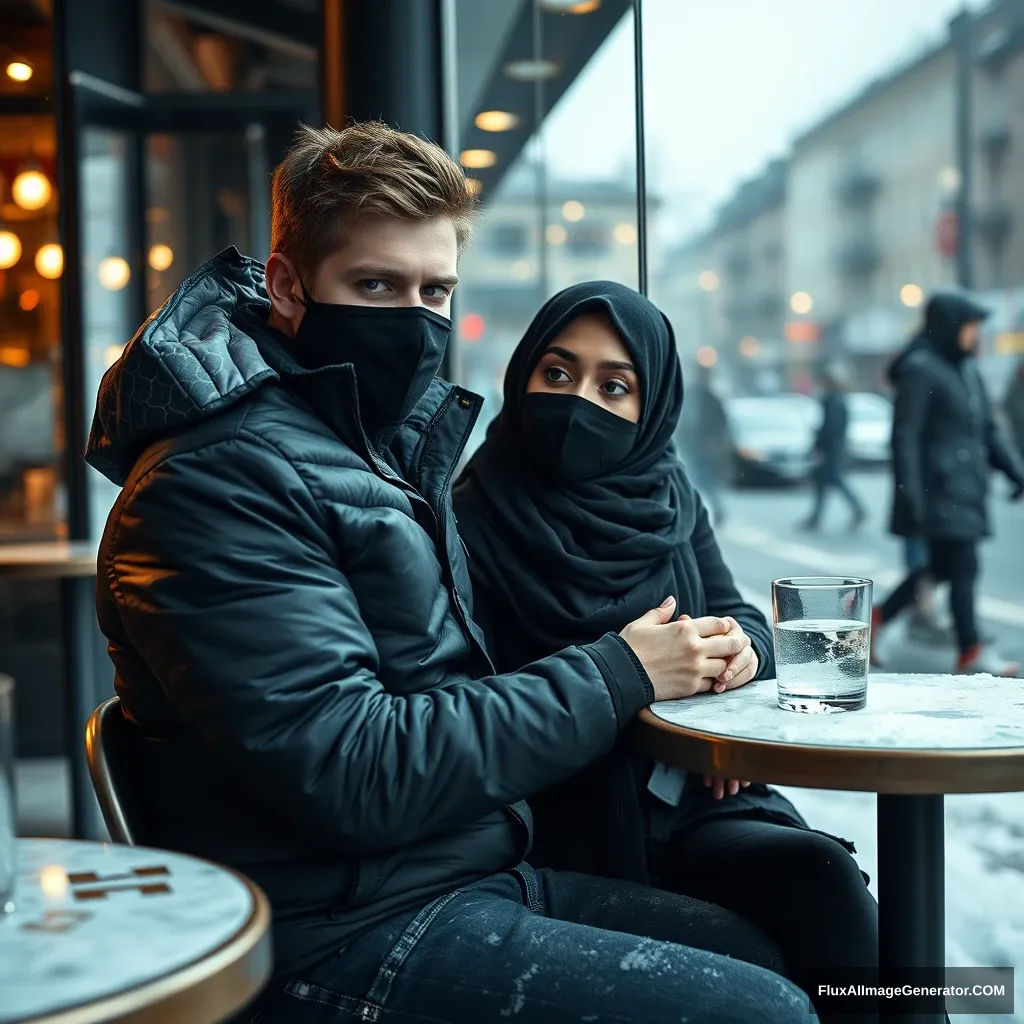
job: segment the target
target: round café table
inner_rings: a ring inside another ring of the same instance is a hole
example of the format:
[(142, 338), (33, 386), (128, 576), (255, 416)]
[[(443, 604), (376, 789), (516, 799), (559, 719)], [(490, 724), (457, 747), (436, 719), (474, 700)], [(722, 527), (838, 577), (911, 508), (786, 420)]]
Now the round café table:
[[(705, 694), (684, 700), (660, 702), (641, 713), (635, 737), (644, 752), (660, 762), (697, 773), (799, 787), (876, 792), (877, 798), (878, 846), (879, 951), (881, 968), (942, 968), (945, 964), (944, 897), (944, 794), (1024, 791), (1024, 682), (983, 676), (871, 675), (866, 708), (852, 712), (802, 714), (779, 709), (775, 680), (765, 680), (720, 695)], [(942, 1021), (944, 1014), (916, 1019)]]
[(271, 973), (270, 912), (265, 895), (245, 877), (203, 860), (148, 848), (76, 841), (24, 839), (17, 841), (17, 876), (11, 913), (0, 913), (0, 1022), (10, 1024), (96, 1024), (113, 1020), (125, 1024), (215, 1024), (241, 1009), (260, 991)]

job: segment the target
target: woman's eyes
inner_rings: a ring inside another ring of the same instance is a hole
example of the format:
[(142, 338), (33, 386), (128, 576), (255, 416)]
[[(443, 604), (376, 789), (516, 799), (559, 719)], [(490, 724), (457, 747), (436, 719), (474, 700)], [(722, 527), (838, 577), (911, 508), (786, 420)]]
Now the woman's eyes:
[(556, 366), (550, 366), (545, 371), (545, 376), (548, 381), (552, 383), (558, 383), (570, 380), (569, 376), (564, 369)]
[(605, 383), (603, 387), (609, 395), (616, 397), (620, 397), (630, 394), (630, 389), (624, 382), (617, 380), (612, 380)]
[[(607, 397), (616, 399), (630, 394), (631, 390), (626, 382), (614, 379), (602, 383), (599, 388)], [(559, 366), (549, 366), (543, 371), (547, 383), (558, 384), (571, 381), (571, 377), (566, 370)]]

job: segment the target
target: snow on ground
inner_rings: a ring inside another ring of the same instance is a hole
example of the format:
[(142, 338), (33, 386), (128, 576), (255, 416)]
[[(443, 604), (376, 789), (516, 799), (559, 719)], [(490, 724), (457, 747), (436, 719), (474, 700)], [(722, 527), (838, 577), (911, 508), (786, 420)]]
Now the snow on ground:
[[(951, 1020), (987, 1024), (1007, 1024), (1024, 1021), (1024, 793), (947, 796), (946, 800), (946, 957), (948, 966), (1015, 966), (1015, 1016), (959, 1016)], [(779, 787), (799, 808), (811, 826), (854, 841), (860, 865), (871, 877), (871, 891), (877, 896), (877, 852), (874, 795)]]

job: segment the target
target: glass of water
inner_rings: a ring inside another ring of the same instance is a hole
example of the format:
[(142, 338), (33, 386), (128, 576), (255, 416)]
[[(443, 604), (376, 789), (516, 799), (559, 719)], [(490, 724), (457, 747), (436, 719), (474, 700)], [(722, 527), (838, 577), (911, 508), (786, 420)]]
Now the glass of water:
[(10, 677), (0, 674), (0, 915), (14, 909), (13, 899), (16, 865), (16, 818), (14, 776), (14, 715), (13, 700), (14, 682)]
[(871, 580), (847, 577), (804, 577), (775, 580), (772, 585), (774, 636), (779, 706), (787, 710), (808, 713), (857, 710), (866, 705), (873, 584)]

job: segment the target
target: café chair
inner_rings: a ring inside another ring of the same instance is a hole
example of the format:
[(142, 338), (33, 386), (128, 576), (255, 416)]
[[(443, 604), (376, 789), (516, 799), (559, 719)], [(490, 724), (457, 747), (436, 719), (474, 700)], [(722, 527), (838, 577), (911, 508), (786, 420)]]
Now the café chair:
[(132, 768), (130, 763), (128, 724), (124, 718), (119, 697), (115, 696), (100, 704), (91, 715), (87, 724), (85, 738), (87, 762), (92, 782), (106, 827), (113, 842), (134, 846), (139, 817), (137, 809), (133, 808)]

